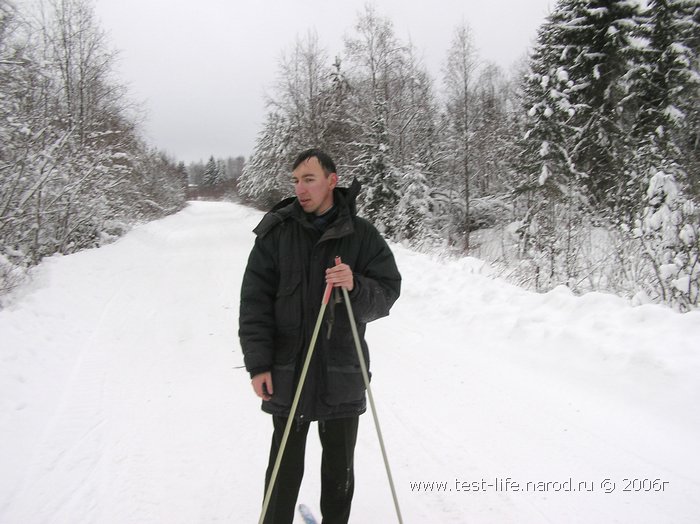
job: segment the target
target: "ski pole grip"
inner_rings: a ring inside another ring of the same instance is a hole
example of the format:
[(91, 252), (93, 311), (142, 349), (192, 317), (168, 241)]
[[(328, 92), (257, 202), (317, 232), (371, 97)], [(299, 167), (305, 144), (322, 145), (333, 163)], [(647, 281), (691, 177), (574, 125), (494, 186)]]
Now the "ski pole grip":
[[(331, 284), (327, 284), (326, 287), (323, 298), (323, 304), (328, 304), (329, 302), (332, 289), (333, 286)], [(336, 256), (335, 259), (335, 264), (336, 266), (340, 264), (342, 259), (338, 256)]]
[(332, 290), (332, 284), (328, 283), (326, 286), (325, 291), (323, 297), (322, 304), (327, 305), (329, 303), (330, 297)]

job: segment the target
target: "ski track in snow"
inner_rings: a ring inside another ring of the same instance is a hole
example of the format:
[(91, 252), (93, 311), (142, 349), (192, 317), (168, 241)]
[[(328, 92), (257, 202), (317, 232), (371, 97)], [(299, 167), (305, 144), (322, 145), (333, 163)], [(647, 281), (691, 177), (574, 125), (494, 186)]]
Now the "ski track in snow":
[[(403, 291), (390, 316), (368, 326), (374, 393), (405, 523), (520, 522), (695, 522), (700, 512), (700, 417), (696, 404), (700, 394), (700, 311), (681, 315), (660, 306), (633, 307), (618, 297), (597, 293), (576, 297), (563, 287), (539, 296), (489, 276), (489, 267), (477, 259), (446, 261), (393, 246), (404, 279)], [(142, 523), (257, 522), (272, 425), (250, 389), (236, 335), (240, 281), (261, 213), (235, 204), (193, 202), (181, 213), (137, 228), (112, 245), (64, 257), (50, 257), (34, 270), (34, 278), (0, 314), (0, 435), (0, 522), (6, 524), (59, 523)], [(362, 416), (356, 455), (356, 490), (352, 522), (396, 522), (371, 415)], [(458, 490), (462, 483), (495, 483), (496, 478), (513, 482), (586, 482), (594, 492), (513, 492), (487, 487), (481, 492)], [(320, 447), (312, 429), (300, 499), (318, 515)], [(623, 478), (667, 481), (663, 492), (624, 492)], [(411, 482), (445, 482), (445, 491), (416, 492)], [(600, 483), (608, 478), (616, 483), (616, 492), (604, 494)]]

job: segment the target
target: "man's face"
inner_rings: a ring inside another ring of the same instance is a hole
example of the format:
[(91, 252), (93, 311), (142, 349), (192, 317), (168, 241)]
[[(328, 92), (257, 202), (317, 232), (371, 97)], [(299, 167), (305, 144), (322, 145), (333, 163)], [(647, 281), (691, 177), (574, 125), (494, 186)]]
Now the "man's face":
[(328, 210), (333, 205), (333, 190), (337, 183), (338, 178), (336, 172), (326, 176), (321, 165), (316, 157), (311, 157), (300, 164), (292, 173), (292, 181), (295, 187), (295, 193), (303, 209), (307, 213), (312, 213), (319, 215)]

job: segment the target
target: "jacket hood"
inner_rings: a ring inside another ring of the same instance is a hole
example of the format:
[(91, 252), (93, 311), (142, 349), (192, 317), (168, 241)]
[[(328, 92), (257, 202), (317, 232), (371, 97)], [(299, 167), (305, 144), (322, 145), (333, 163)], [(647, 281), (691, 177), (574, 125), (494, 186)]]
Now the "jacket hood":
[[(302, 216), (304, 212), (299, 203), (297, 197), (289, 197), (281, 201), (272, 208), (263, 218), (253, 231), (258, 236), (263, 237), (272, 229), (277, 225), (294, 216)], [(356, 215), (356, 200), (361, 188), (361, 184), (354, 177), (349, 187), (336, 187), (334, 190), (334, 203), (342, 208), (346, 208), (352, 218)]]

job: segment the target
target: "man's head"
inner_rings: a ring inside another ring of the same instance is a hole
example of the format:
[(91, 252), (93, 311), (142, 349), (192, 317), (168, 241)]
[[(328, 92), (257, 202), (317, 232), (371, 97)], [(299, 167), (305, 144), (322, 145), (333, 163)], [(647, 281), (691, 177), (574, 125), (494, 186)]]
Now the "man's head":
[(295, 193), (302, 207), (306, 213), (312, 213), (319, 215), (328, 210), (333, 204), (333, 190), (337, 184), (338, 178), (335, 165), (330, 156), (318, 149), (310, 149), (303, 152), (298, 156), (293, 165), (292, 179), (295, 189)]

